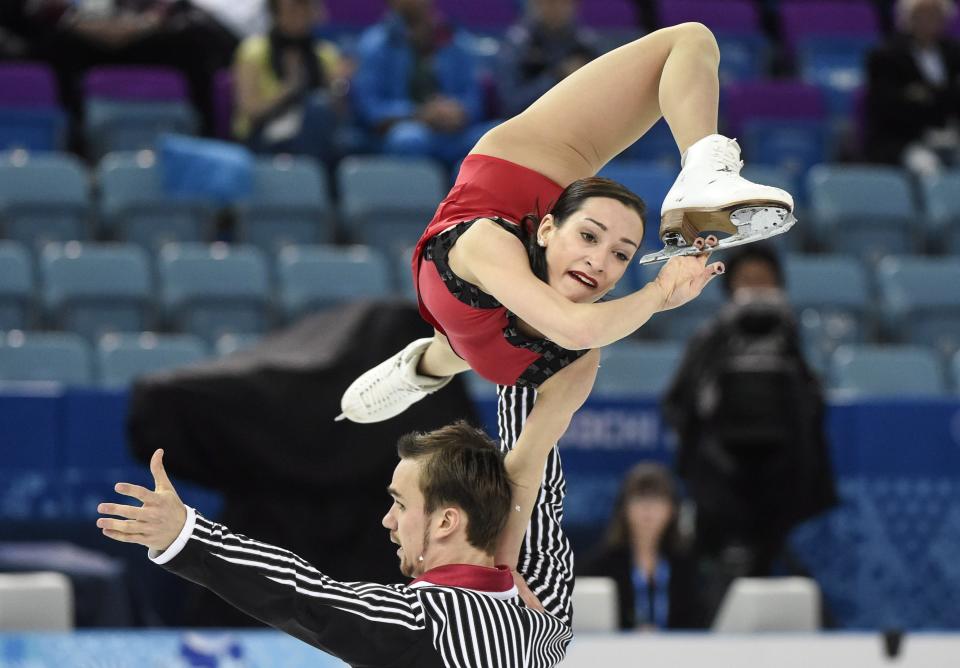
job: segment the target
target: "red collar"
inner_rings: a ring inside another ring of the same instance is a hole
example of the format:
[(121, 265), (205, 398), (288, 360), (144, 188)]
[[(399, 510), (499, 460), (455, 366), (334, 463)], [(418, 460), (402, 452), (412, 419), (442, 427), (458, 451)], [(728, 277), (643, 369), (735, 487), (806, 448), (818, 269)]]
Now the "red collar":
[(512, 576), (508, 567), (504, 566), (487, 567), (465, 564), (448, 564), (431, 569), (411, 582), (409, 586), (414, 587), (435, 585), (465, 588), (491, 594), (507, 594), (511, 596), (516, 595), (516, 591)]

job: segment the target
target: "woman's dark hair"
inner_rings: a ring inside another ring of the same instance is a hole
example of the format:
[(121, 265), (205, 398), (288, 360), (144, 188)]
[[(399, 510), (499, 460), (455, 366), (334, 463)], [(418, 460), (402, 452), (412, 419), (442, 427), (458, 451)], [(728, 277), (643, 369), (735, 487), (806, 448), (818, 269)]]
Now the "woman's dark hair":
[(512, 504), (512, 488), (502, 454), (487, 434), (461, 420), (428, 433), (412, 433), (402, 436), (398, 441), (397, 450), (401, 459), (421, 460), (419, 485), (424, 497), (424, 511), (429, 514), (443, 505), (454, 504), (467, 514), (467, 539), (471, 545), (490, 554), (494, 553), (498, 539), (506, 525)]
[(673, 476), (667, 468), (660, 464), (652, 462), (641, 462), (630, 469), (624, 478), (618, 494), (607, 530), (606, 543), (611, 548), (630, 548), (630, 530), (627, 515), (627, 505), (633, 498), (654, 498), (667, 500), (674, 505), (675, 512), (663, 535), (661, 542), (661, 550), (670, 553), (680, 548), (676, 514), (679, 507), (679, 500)]
[[(624, 186), (610, 179), (602, 177), (589, 177), (575, 181), (566, 187), (547, 213), (555, 218), (557, 226), (562, 225), (568, 217), (580, 209), (587, 199), (597, 197), (613, 199), (636, 212), (645, 223), (646, 217), (646, 206), (641, 198)], [(542, 215), (538, 213), (530, 213), (522, 218), (520, 227), (523, 233), (523, 239), (534, 275), (547, 283), (547, 265), (545, 248), (538, 245), (537, 232)]]
[(767, 264), (775, 276), (778, 286), (785, 287), (785, 279), (782, 265), (779, 255), (771, 244), (763, 242), (757, 242), (735, 248), (724, 260), (725, 270), (723, 275), (724, 287), (728, 295), (733, 293), (732, 283), (738, 269), (746, 262), (755, 261)]

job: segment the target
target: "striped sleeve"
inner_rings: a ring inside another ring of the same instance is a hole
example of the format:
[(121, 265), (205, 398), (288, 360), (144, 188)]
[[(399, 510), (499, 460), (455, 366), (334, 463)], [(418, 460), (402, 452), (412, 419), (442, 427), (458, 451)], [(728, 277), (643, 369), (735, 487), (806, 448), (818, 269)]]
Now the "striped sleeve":
[(337, 581), (325, 575), (291, 552), (232, 532), (226, 527), (196, 514), (193, 529), (179, 551), (171, 556), (177, 543), (161, 555), (151, 554), (151, 559), (176, 574), (209, 589), (234, 606), (259, 620), (340, 658), (349, 664), (386, 664), (421, 650), (424, 642), (430, 644), (423, 607), (417, 595), (406, 587)]

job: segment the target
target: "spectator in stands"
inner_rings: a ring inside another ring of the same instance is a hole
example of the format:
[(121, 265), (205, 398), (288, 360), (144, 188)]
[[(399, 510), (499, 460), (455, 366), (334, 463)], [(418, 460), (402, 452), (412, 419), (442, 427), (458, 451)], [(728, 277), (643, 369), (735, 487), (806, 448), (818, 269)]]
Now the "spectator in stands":
[(501, 62), (498, 73), (500, 101), (505, 115), (509, 117), (521, 112), (561, 80), (600, 54), (596, 36), (588, 30), (578, 26), (575, 21), (580, 0), (527, 0), (527, 18), (510, 28), (502, 45)]
[(468, 36), (451, 28), (435, 13), (432, 0), (389, 0), (389, 11), (384, 19), (364, 32), (358, 46), (358, 67), (353, 86), (357, 110), (362, 122), (382, 140), (382, 150), (393, 154), (430, 156), (452, 164), (463, 157), (490, 125), (482, 123), (483, 93), (478, 71), (478, 64), (467, 45)]
[(664, 415), (680, 436), (676, 466), (696, 506), (696, 545), (705, 572), (710, 574), (703, 586), (709, 610), (717, 607), (729, 581), (738, 576), (768, 576), (779, 566), (793, 567), (783, 547), (790, 529), (836, 504), (836, 494), (824, 427), (825, 407), (821, 387), (802, 355), (796, 321), (785, 297), (783, 274), (778, 257), (772, 247), (760, 243), (742, 247), (726, 259), (725, 285), (731, 299), (718, 315), (693, 337), (663, 403)]
[(946, 164), (957, 164), (957, 152), (960, 146), (960, 43), (946, 35), (946, 29), (957, 10), (953, 0), (898, 0), (895, 9), (897, 35), (869, 55), (866, 115), (865, 154), (872, 161), (901, 164), (918, 174), (935, 174)]
[(676, 487), (671, 473), (661, 464), (644, 462), (636, 465), (625, 476), (612, 514), (604, 541), (578, 570), (580, 575), (593, 575), (613, 578), (617, 586), (620, 628), (647, 630), (670, 628), (704, 628), (707, 623), (700, 600), (696, 562), (678, 527), (678, 503)]
[(214, 74), (229, 63), (237, 43), (236, 35), (212, 15), (188, 2), (168, 2), (164, 0), (115, 0), (111, 2), (75, 2), (71, 0), (34, 0), (25, 4), (24, 20), (38, 56), (52, 63), (59, 79), (61, 98), (72, 115), (79, 118), (83, 109), (82, 82), (87, 69), (101, 65), (139, 65), (172, 67), (181, 71), (189, 86), (191, 102), (200, 113), (205, 133), (213, 128), (211, 91)]
[(337, 131), (346, 112), (345, 97), (350, 66), (333, 44), (314, 38), (312, 29), (325, 18), (325, 6), (318, 0), (268, 0), (272, 25), (268, 34), (249, 37), (242, 42), (236, 54), (234, 68), (236, 99), (233, 129), (236, 137), (258, 152), (307, 154), (329, 163), (337, 156)]

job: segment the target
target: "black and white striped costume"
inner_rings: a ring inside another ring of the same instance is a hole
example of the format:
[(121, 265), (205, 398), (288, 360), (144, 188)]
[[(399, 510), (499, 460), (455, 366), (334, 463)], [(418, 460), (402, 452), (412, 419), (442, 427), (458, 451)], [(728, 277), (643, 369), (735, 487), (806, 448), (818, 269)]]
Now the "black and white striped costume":
[(555, 666), (563, 657), (572, 634), (569, 626), (555, 616), (523, 607), (508, 570), (465, 565), (449, 565), (433, 569), (408, 585), (386, 585), (358, 582), (339, 582), (327, 577), (291, 552), (232, 533), (225, 526), (210, 521), (188, 508), (187, 522), (175, 542), (164, 553), (150, 552), (150, 558), (170, 571), (210, 589), (239, 609), (356, 667), (465, 668), (534, 668)]
[[(561, 526), (566, 485), (558, 449), (554, 447), (548, 458), (540, 491), (522, 547), (517, 569), (547, 611), (568, 625), (572, 625), (572, 609), (571, 600), (574, 576), (573, 550)], [(518, 386), (497, 386), (498, 405), (497, 414), (501, 450), (506, 452), (514, 447), (536, 399), (536, 392), (532, 387)]]

